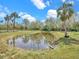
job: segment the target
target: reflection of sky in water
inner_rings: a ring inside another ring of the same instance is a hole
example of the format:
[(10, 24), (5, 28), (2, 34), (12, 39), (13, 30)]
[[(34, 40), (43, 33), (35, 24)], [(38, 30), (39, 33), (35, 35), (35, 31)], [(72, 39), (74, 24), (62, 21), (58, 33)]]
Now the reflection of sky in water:
[[(8, 42), (8, 43), (10, 46), (14, 46), (19, 48), (28, 49), (44, 49), (49, 48), (49, 43), (47, 42), (45, 37), (43, 36), (42, 35), (39, 39), (39, 37), (35, 39), (35, 37), (29, 37), (31, 36), (25, 38), (23, 37), (19, 37), (13, 40), (14, 39), (10, 39)], [(32, 40), (32, 38), (33, 38), (33, 39)]]

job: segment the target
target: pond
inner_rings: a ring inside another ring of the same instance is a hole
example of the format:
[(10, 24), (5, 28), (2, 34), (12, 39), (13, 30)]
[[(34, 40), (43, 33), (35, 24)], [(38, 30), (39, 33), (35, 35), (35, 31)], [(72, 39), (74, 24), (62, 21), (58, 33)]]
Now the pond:
[(55, 48), (55, 45), (53, 44), (54, 36), (52, 34), (48, 33), (35, 33), (37, 34), (33, 34), (28, 36), (24, 35), (19, 37), (11, 38), (11, 39), (7, 41), (9, 46), (14, 47), (16, 47), (24, 49), (30, 49), (28, 50), (32, 49), (33, 50), (46, 49), (53, 48), (51, 49)]

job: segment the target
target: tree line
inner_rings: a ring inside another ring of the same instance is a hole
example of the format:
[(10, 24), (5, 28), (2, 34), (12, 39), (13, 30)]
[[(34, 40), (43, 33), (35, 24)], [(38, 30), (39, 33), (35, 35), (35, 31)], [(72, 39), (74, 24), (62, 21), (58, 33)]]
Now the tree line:
[(11, 30), (15, 31), (13, 30), (38, 30), (51, 31), (65, 31), (65, 35), (67, 35), (67, 31), (79, 31), (79, 21), (75, 21), (76, 19), (75, 14), (73, 9), (73, 5), (69, 3), (63, 3), (63, 5), (57, 9), (57, 18), (56, 19), (51, 17), (47, 18), (44, 22), (42, 22), (38, 20), (37, 20), (33, 22), (31, 22), (26, 18), (21, 21), (24, 23), (20, 24), (19, 24), (15, 21), (20, 18), (20, 17), (17, 12), (14, 12), (9, 15), (6, 15), (4, 18), (5, 22), (6, 23), (1, 25), (0, 23), (0, 29), (3, 30), (7, 30), (7, 31)]

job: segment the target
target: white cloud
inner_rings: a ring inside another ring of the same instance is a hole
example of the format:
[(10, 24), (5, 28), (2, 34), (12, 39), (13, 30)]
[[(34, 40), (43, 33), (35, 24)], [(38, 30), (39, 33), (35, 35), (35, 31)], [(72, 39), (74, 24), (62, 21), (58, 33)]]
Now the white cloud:
[(74, 4), (74, 1), (73, 0), (68, 2), (71, 4)]
[(67, 1), (68, 2), (74, 4), (74, 0), (61, 0), (63, 3)]
[(56, 18), (57, 16), (57, 14), (56, 10), (50, 9), (49, 11), (48, 9), (47, 16), (48, 17)]
[(79, 12), (76, 13), (79, 14)]
[(6, 13), (2, 12), (0, 12), (0, 17), (3, 18), (6, 16)]
[(77, 12), (78, 13), (79, 15), (79, 12)]
[(44, 0), (31, 0), (34, 5), (39, 9), (44, 9), (46, 6), (44, 2), (42, 1)]
[(10, 12), (8, 8), (9, 7), (6, 7), (2, 5), (0, 5), (0, 18), (4, 18), (6, 15), (7, 14)]
[(41, 20), (42, 24), (43, 23), (47, 20), (43, 19), (45, 20)]
[(21, 12), (20, 11), (19, 16), (22, 16), (26, 14), (25, 12)]
[(36, 18), (32, 16), (31, 15), (24, 12), (20, 12), (19, 15), (19, 17), (20, 15), (22, 19), (27, 19), (31, 22), (35, 22), (36, 20)]
[(60, 0), (64, 3), (66, 0)]
[(30, 22), (36, 21), (36, 19), (32, 16), (28, 14), (25, 15), (21, 17), (23, 18), (27, 18)]
[(49, 6), (50, 6), (50, 1), (46, 1), (46, 5)]

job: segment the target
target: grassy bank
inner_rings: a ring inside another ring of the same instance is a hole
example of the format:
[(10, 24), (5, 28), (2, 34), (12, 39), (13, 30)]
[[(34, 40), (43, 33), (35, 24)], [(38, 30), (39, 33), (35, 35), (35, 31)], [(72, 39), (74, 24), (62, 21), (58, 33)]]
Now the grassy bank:
[[(54, 49), (47, 49), (43, 50), (33, 51), (25, 50), (14, 47), (15, 48), (9, 47), (7, 46), (4, 41), (5, 41), (11, 37), (16, 37), (14, 36), (26, 34), (28, 35), (40, 32), (41, 31), (20, 31), (18, 32), (12, 32), (6, 33), (8, 32), (4, 33), (1, 33), (0, 36), (0, 41), (1, 39), (0, 44), (0, 59), (79, 59), (79, 45), (78, 44), (74, 44), (66, 45), (62, 43), (59, 43), (57, 47)], [(79, 32), (69, 32), (68, 35), (69, 33), (70, 37), (74, 38), (78, 40), (79, 40), (78, 37), (79, 39)], [(57, 39), (59, 39), (59, 38), (64, 36), (64, 33), (62, 32), (54, 32), (52, 31), (51, 33), (56, 36)]]

